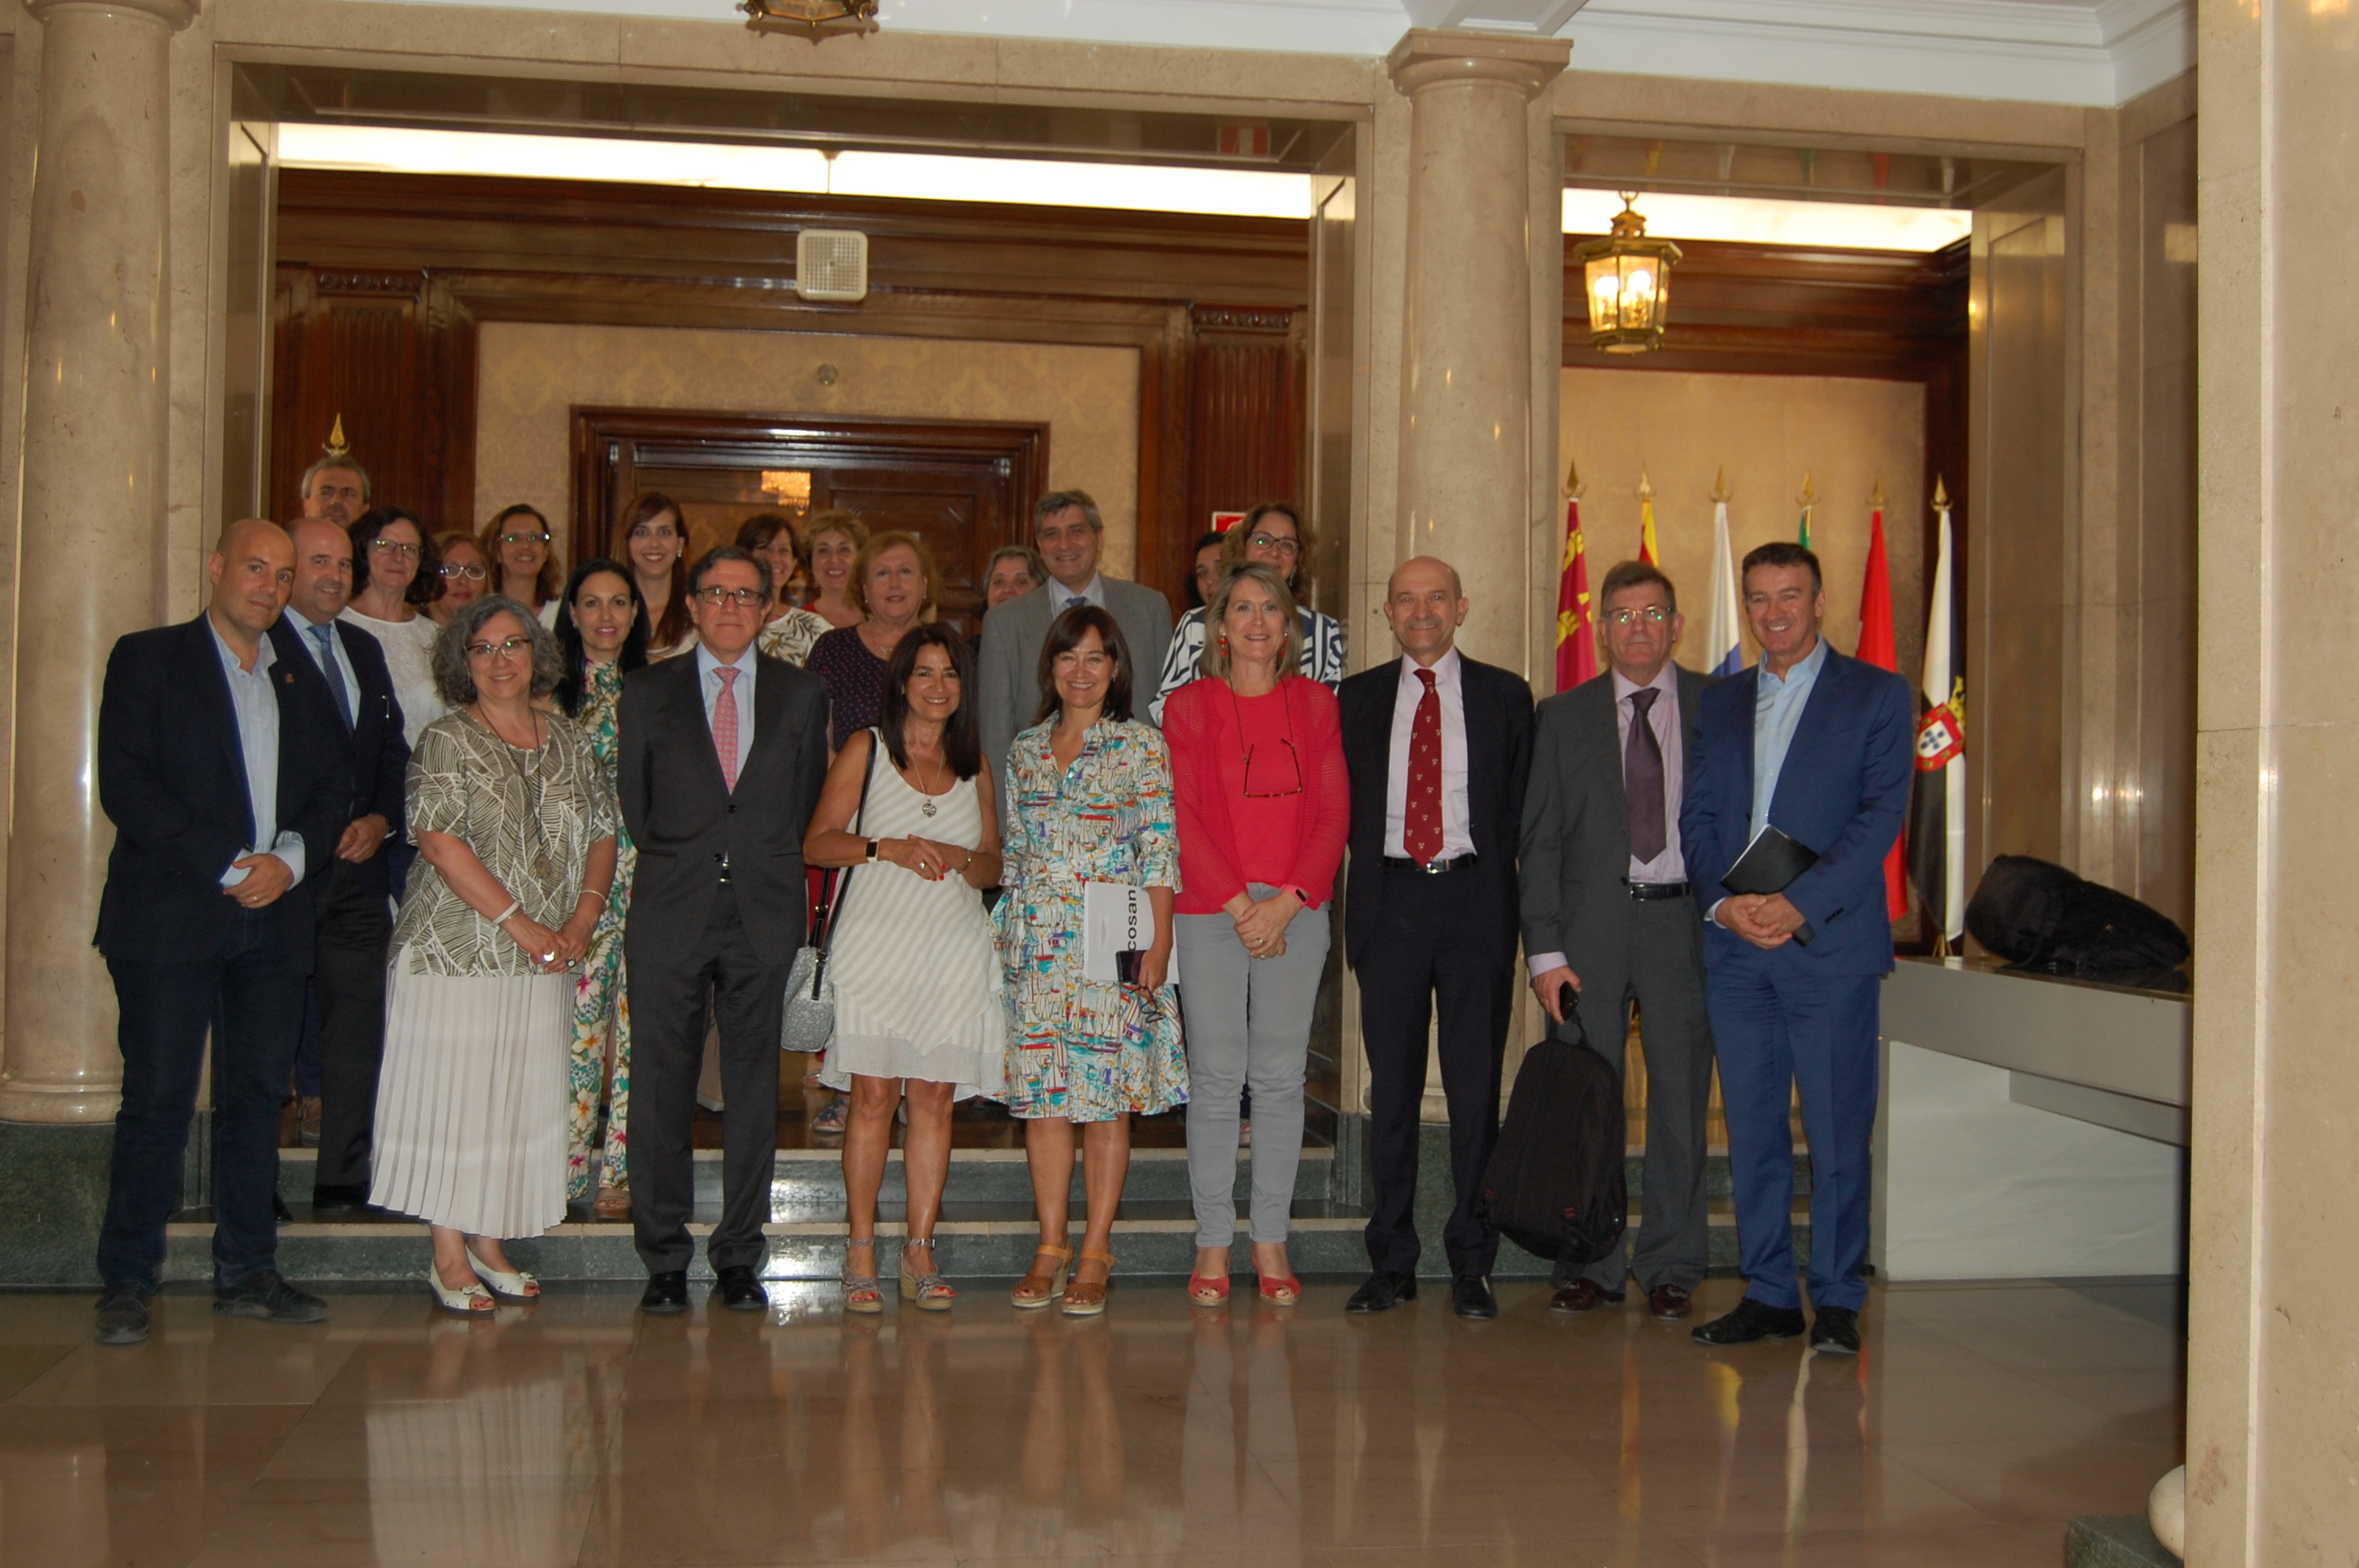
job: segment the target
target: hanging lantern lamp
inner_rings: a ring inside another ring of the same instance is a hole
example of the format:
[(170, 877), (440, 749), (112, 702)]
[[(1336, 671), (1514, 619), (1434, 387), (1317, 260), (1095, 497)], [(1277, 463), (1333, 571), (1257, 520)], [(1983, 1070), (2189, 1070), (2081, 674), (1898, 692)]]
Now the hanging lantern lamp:
[(1661, 347), (1666, 324), (1669, 273), (1682, 256), (1679, 246), (1670, 241), (1646, 237), (1645, 219), (1634, 210), (1636, 192), (1625, 191), (1625, 210), (1613, 219), (1610, 236), (1581, 243), (1571, 254), (1583, 265), (1593, 347), (1613, 353), (1641, 353)]

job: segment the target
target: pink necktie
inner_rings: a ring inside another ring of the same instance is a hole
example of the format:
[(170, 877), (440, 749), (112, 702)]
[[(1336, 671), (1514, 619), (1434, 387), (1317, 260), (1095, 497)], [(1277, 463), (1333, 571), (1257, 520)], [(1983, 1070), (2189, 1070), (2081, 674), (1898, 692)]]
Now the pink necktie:
[(734, 682), (741, 672), (734, 666), (719, 666), (716, 672), (723, 684), (715, 703), (712, 725), (712, 737), (728, 791), (734, 795), (739, 772), (739, 716), (734, 695)]

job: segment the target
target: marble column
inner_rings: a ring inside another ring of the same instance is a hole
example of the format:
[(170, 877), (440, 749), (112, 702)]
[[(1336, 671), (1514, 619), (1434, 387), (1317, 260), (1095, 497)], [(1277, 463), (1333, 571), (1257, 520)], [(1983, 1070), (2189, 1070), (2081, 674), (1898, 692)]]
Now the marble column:
[(1527, 663), (1527, 514), (1534, 491), (1532, 261), (1536, 241), (1557, 241), (1554, 230), (1537, 236), (1530, 185), (1530, 104), (1567, 65), (1570, 41), (1419, 29), (1408, 33), (1387, 60), (1393, 81), (1412, 105), (1400, 449), (1399, 555), (1437, 554), (1459, 568), (1474, 608), (1460, 641), (1473, 656), (1520, 671)]
[(2350, 676), (2359, 635), (2359, 573), (2353, 570), (2353, 498), (2359, 495), (2359, 362), (2349, 352), (2359, 313), (2346, 279), (2359, 233), (2344, 136), (2319, 131), (2359, 122), (2359, 10), (2306, 0), (2201, 6), (2198, 83), (2198, 676), (2190, 1334), (2185, 1487), (2186, 1561), (2204, 1568), (2353, 1561), (2359, 1549), (2359, 1446), (2350, 1414), (2359, 1404), (2359, 1325), (2343, 1309), (2359, 1277), (2348, 1199), (2359, 1126), (2352, 1044), (2358, 1036), (2359, 833), (2351, 784), (2359, 775), (2359, 688)]
[(168, 367), (166, 269), (169, 166), (168, 56), (171, 35), (194, 18), (196, 0), (25, 0), (42, 27), (39, 133), (30, 232), (16, 618), (16, 729), (9, 840), (5, 1074), (0, 1074), (0, 1120), (81, 1123), (111, 1118), (121, 1085), (111, 985), (91, 943), (113, 830), (98, 806), (94, 766), (97, 711), (105, 660), (116, 637), (163, 620)]

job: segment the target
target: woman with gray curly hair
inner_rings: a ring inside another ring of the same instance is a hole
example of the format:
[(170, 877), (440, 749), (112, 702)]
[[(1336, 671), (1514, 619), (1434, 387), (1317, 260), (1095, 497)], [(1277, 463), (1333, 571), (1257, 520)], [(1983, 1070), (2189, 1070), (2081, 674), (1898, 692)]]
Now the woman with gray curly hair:
[(555, 638), (523, 604), (495, 594), (462, 605), (437, 637), (431, 668), (449, 713), (422, 730), (408, 766), (408, 822), (420, 852), (393, 934), (385, 1047), (375, 1119), (372, 1203), (429, 1221), (435, 1252), (427, 1281), (443, 1309), (468, 1315), (538, 1295), (538, 1281), (508, 1261), (502, 1238), (537, 1235), (564, 1218), (573, 967), (584, 955), (614, 875), (619, 813), (611, 784), (584, 732), (560, 714), (536, 707), (560, 681), (563, 665)]

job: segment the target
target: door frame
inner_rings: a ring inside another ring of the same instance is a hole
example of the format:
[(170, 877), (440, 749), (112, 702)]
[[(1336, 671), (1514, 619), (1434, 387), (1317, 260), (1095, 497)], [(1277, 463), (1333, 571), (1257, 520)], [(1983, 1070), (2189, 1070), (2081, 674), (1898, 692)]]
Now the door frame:
[(571, 410), (571, 561), (601, 557), (620, 507), (637, 488), (627, 477), (642, 467), (728, 470), (832, 467), (853, 462), (924, 469), (932, 459), (993, 462), (1006, 475), (1016, 502), (1014, 543), (1027, 542), (1030, 510), (1048, 490), (1049, 426), (1033, 423), (897, 419), (886, 417), (758, 414), (635, 407), (576, 406)]

